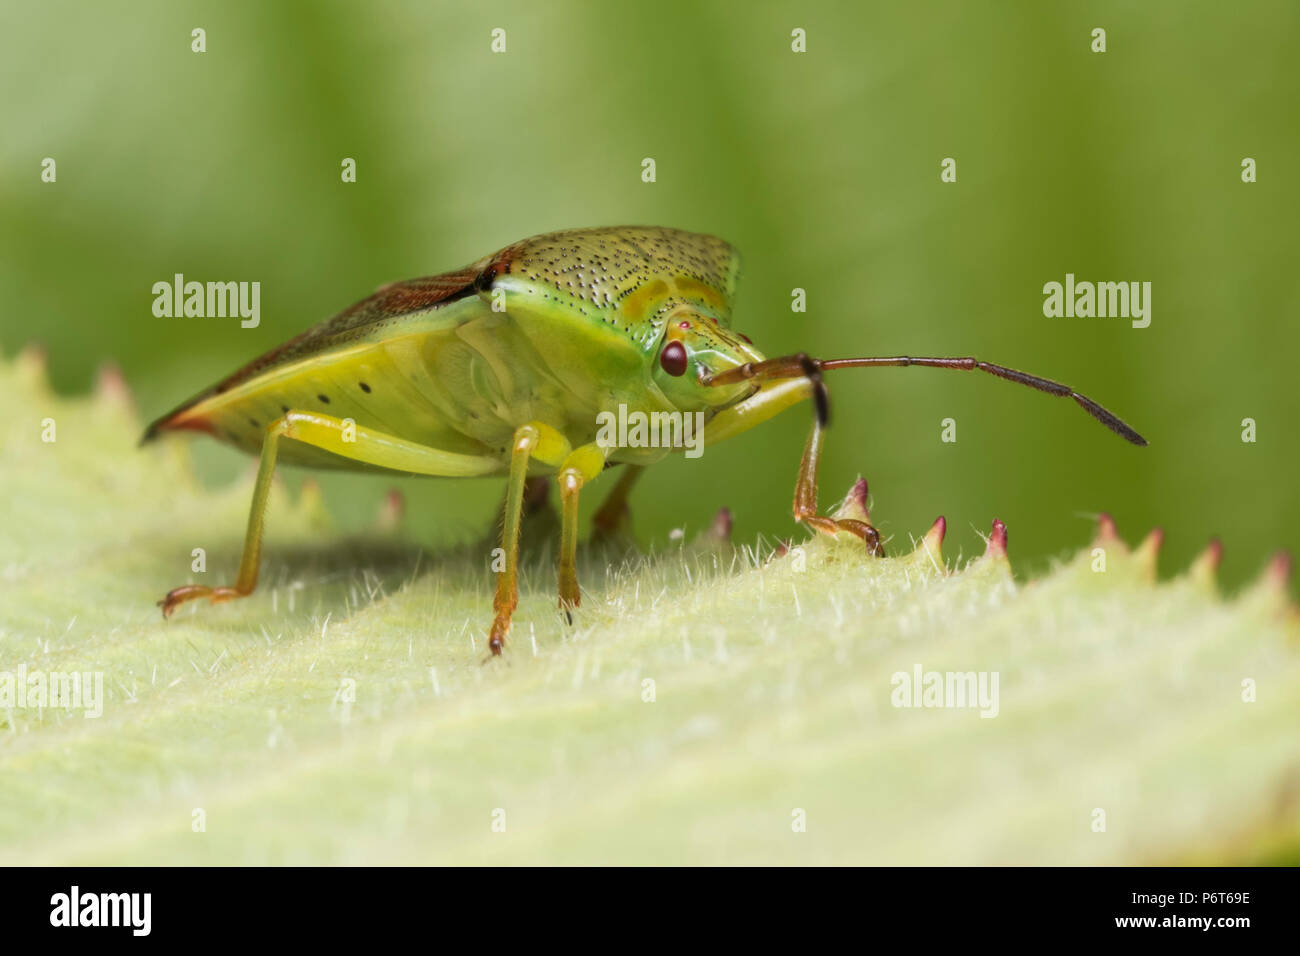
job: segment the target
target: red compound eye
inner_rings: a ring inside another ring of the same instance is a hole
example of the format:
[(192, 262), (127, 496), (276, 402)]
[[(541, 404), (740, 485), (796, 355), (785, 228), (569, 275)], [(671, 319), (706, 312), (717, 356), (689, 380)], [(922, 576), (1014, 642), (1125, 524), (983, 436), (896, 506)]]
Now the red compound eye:
[(670, 341), (661, 351), (659, 358), (661, 366), (667, 373), (673, 376), (681, 376), (687, 371), (688, 358), (685, 346), (680, 341)]

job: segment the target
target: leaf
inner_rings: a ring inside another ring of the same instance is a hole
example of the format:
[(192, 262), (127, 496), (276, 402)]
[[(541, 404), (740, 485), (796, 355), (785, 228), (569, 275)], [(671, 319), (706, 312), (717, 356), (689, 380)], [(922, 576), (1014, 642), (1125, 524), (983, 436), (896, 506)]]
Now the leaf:
[[(584, 605), (569, 628), (555, 610), (551, 553), (528, 551), (520, 604), (506, 657), (484, 663), (492, 594), (491, 543), (428, 556), (402, 533), (398, 503), (388, 500), (372, 533), (352, 539), (332, 531), (317, 492), (272, 494), (261, 587), (249, 600), (183, 609), (164, 622), (153, 602), (186, 579), (225, 584), (235, 573), (252, 479), (207, 491), (192, 477), (182, 442), (136, 450), (140, 426), (121, 378), (108, 371), (90, 401), (50, 394), (38, 352), (0, 363), (4, 440), (0, 661), (15, 693), (18, 674), (102, 673), (102, 717), (60, 707), (0, 706), (0, 862), (29, 863), (1121, 863), (1292, 861), (1298, 858), (1300, 657), (1282, 557), (1252, 587), (1226, 602), (1215, 593), (1216, 546), (1176, 578), (1156, 584), (1157, 534), (1130, 551), (1103, 518), (1096, 541), (1042, 578), (1019, 585), (1010, 573), (1005, 530), (996, 523), (985, 553), (967, 562), (942, 556), (943, 520), (915, 543), (890, 541), (890, 558), (869, 559), (859, 543), (820, 539), (781, 549), (731, 546), (727, 515), (689, 544), (642, 556), (593, 547), (583, 560)], [(982, 718), (978, 707), (894, 707), (902, 680), (918, 670), (998, 675), (997, 716)], [(858, 484), (840, 512), (865, 518), (866, 483)], [(206, 549), (207, 573), (190, 574), (193, 548)], [(55, 420), (55, 442), (42, 442), (43, 420)], [(1243, 700), (1243, 681), (1254, 681), (1256, 701)], [(552, 516), (532, 521), (534, 542)]]

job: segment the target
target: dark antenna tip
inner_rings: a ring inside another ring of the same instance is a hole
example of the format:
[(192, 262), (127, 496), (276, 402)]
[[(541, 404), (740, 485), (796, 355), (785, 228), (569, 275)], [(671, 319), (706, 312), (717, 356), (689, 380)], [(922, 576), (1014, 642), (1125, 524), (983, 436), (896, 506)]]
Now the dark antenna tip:
[(1071, 392), (1071, 397), (1093, 417), (1110, 430), (1136, 446), (1143, 447), (1148, 445), (1147, 440), (1122, 420), (1099, 404), (1076, 392)]

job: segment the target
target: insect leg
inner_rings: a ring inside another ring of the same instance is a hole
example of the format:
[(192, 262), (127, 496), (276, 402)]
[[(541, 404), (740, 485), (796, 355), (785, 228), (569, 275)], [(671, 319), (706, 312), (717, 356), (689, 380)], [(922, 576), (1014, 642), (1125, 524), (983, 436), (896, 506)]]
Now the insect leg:
[(817, 515), (817, 471), (824, 440), (824, 427), (819, 417), (815, 419), (802, 458), (795, 490), (793, 510), (794, 519), (832, 537), (841, 532), (847, 532), (863, 540), (870, 555), (884, 556), (884, 550), (877, 531), (869, 523), (852, 519), (839, 519)]
[(264, 516), (277, 456), (278, 444), (281, 433), (272, 426), (264, 439), (236, 584), (232, 586), (185, 585), (173, 589), (159, 602), (164, 618), (169, 617), (178, 605), (187, 601), (206, 597), (214, 604), (246, 596), (254, 590), (258, 577)]
[(577, 532), (579, 492), (584, 484), (598, 476), (604, 468), (610, 449), (593, 443), (579, 447), (568, 456), (561, 466), (558, 478), (562, 497), (562, 524), (559, 569), (559, 606), (568, 613), (568, 608), (580, 606), (580, 593), (576, 571)]
[(216, 603), (250, 595), (257, 584), (265, 512), (280, 439), (289, 438), (322, 448), (341, 456), (396, 470), (428, 475), (449, 476), (487, 475), (500, 470), (501, 462), (495, 457), (448, 453), (317, 413), (290, 411), (269, 425), (264, 440), (236, 585), (220, 587), (186, 585), (173, 589), (159, 602), (165, 617), (186, 601), (205, 597)]
[[(764, 382), (754, 395), (718, 413), (705, 428), (705, 443), (716, 442), (735, 435), (767, 420), (801, 400), (817, 396), (818, 388), (809, 377)], [(824, 440), (825, 425), (823, 414), (814, 415), (813, 428), (805, 448), (796, 485), (793, 512), (796, 520), (828, 535), (846, 531), (864, 540), (869, 553), (883, 556), (883, 546), (875, 529), (865, 522), (817, 515), (817, 468)], [(798, 363), (791, 359), (792, 368)]]
[[(521, 518), (521, 532), (528, 519), (545, 511), (549, 503), (550, 477), (543, 475), (531, 475), (526, 479), (522, 495)], [(503, 524), (508, 503), (508, 487), (503, 493), (500, 503), (497, 509), (495, 522), (491, 525), (492, 533)]]
[(546, 476), (533, 476), (526, 479), (523, 496), (522, 513), (526, 519), (544, 510), (548, 504), (550, 479)]
[(609, 537), (620, 531), (628, 520), (629, 511), (628, 500), (632, 488), (645, 470), (645, 466), (627, 464), (623, 467), (618, 482), (593, 516), (594, 538)]
[(505, 553), (505, 570), (499, 574), (493, 606), (494, 618), (489, 637), (489, 647), (494, 656), (501, 653), (511, 626), (511, 619), (518, 602), (518, 556), (519, 530), (529, 463), (534, 457), (548, 464), (559, 466), (569, 455), (571, 445), (558, 430), (539, 422), (532, 422), (519, 427), (514, 433), (503, 525), (502, 547)]

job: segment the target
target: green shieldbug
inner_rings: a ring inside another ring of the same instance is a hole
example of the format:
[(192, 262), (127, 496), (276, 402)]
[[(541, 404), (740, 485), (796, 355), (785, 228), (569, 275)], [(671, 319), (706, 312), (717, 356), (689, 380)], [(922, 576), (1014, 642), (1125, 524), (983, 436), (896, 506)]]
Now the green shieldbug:
[(716, 237), (657, 227), (611, 227), (557, 232), (524, 240), (452, 273), (394, 283), (264, 355), (149, 426), (144, 441), (173, 429), (203, 431), (261, 458), (237, 583), (227, 587), (188, 585), (174, 589), (160, 602), (165, 616), (186, 600), (204, 597), (216, 602), (249, 595), (257, 583), (263, 520), (269, 487), (276, 463), (452, 477), (508, 476), (503, 539), (505, 570), (498, 577), (489, 647), (500, 654), (516, 607), (518, 535), (525, 484), (530, 477), (556, 476), (562, 501), (558, 602), (565, 610), (581, 602), (575, 567), (579, 492), (612, 464), (625, 467), (596, 521), (610, 525), (624, 510), (628, 492), (642, 469), (674, 451), (671, 447), (617, 447), (596, 438), (602, 414), (701, 413), (708, 444), (752, 428), (802, 399), (813, 398), (816, 411), (795, 486), (794, 519), (824, 533), (850, 532), (881, 554), (877, 531), (866, 523), (817, 514), (817, 467), (830, 410), (821, 373), (839, 368), (907, 365), (982, 371), (1053, 394), (1072, 398), (1101, 423), (1135, 445), (1146, 441), (1112, 413), (1065, 385), (971, 358), (872, 357), (820, 360), (801, 354), (767, 360), (731, 323), (731, 305), (739, 261), (733, 246)]

